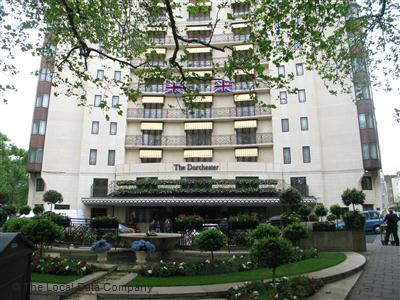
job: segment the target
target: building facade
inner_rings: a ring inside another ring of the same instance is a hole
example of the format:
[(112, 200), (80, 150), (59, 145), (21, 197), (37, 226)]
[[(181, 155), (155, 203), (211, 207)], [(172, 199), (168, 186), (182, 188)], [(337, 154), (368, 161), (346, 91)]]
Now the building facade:
[[(29, 201), (31, 205), (42, 202), (43, 191), (53, 189), (62, 193), (64, 200), (56, 209), (73, 211), (76, 215), (88, 217), (106, 213), (127, 222), (133, 209), (140, 215), (143, 222), (148, 222), (156, 206), (158, 210), (177, 205), (171, 197), (159, 202), (149, 199), (122, 199), (109, 197), (117, 180), (154, 178), (161, 179), (201, 178), (223, 179), (250, 178), (278, 180), (280, 188), (294, 185), (305, 197), (314, 196), (315, 201), (329, 206), (341, 202), (341, 194), (348, 186), (363, 189), (367, 196), (365, 209), (380, 208), (382, 191), (379, 173), (380, 167), (379, 146), (371, 90), (369, 85), (356, 86), (353, 94), (332, 95), (327, 91), (321, 78), (315, 72), (307, 70), (303, 61), (297, 60), (277, 67), (264, 61), (269, 72), (285, 76), (294, 73), (293, 86), (300, 90), (296, 95), (283, 90), (273, 90), (264, 84), (254, 87), (254, 83), (238, 71), (231, 88), (220, 87), (223, 82), (198, 83), (202, 96), (194, 100), (202, 103), (201, 107), (192, 111), (181, 109), (184, 105), (178, 95), (170, 92), (172, 87), (160, 80), (148, 81), (136, 103), (129, 102), (116, 86), (101, 90), (88, 85), (85, 91), (90, 104), (85, 107), (77, 106), (77, 100), (68, 98), (62, 94), (64, 86), (51, 87), (51, 67), (42, 60), (34, 111), (28, 168), (30, 175)], [(231, 13), (238, 18), (230, 23), (231, 32), (227, 33), (225, 28), (216, 28), (213, 38), (215, 44), (232, 46), (235, 52), (246, 51), (256, 46), (246, 43), (246, 24), (239, 17), (247, 8), (233, 0), (231, 7), (224, 10), (223, 14)], [(224, 63), (227, 54), (196, 45), (190, 45), (188, 68), (200, 76), (212, 72), (217, 72), (216, 63)], [(215, 3), (209, 2), (209, 11), (203, 15), (192, 16), (184, 5), (180, 10), (181, 17), (177, 24), (187, 36), (208, 38), (212, 32), (208, 24), (216, 13)], [(153, 49), (150, 64), (165, 65), (165, 58), (172, 54), (174, 43), (168, 28), (148, 28), (157, 47)], [(105, 76), (116, 79), (133, 74), (108, 60), (98, 57), (89, 60), (88, 71), (101, 80)], [(207, 205), (228, 206), (233, 203), (197, 204), (187, 198), (180, 206), (195, 207)], [(260, 102), (276, 105), (277, 109), (266, 109), (254, 101), (252, 95), (255, 91)], [(108, 121), (99, 105), (106, 100), (110, 108)], [(246, 206), (253, 206), (251, 198), (248, 203), (237, 205), (244, 211)], [(121, 105), (124, 114), (119, 116), (115, 107)], [(266, 215), (273, 215), (276, 211), (266, 209)], [(355, 68), (354, 72), (367, 73), (364, 69)], [(267, 202), (259, 205), (269, 206)], [(54, 91), (60, 96), (53, 96)]]

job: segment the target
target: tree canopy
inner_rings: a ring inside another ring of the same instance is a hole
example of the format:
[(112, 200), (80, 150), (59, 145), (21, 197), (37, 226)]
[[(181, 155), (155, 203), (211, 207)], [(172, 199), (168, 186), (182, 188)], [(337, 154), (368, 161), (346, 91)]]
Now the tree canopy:
[(5, 203), (20, 205), (25, 204), (27, 200), (28, 190), (28, 175), (25, 168), (27, 160), (27, 151), (12, 144), (5, 135), (0, 132), (0, 204), (7, 204)]
[[(195, 37), (188, 35), (180, 25), (183, 11), (188, 10), (191, 15), (205, 15), (210, 8), (204, 0), (189, 1), (179, 0), (93, 0), (87, 1), (65, 0), (4, 0), (0, 12), (0, 40), (9, 58), (0, 61), (0, 67), (5, 71), (16, 73), (12, 61), (16, 45), (22, 50), (45, 56), (54, 67), (53, 85), (66, 84), (65, 95), (76, 97), (81, 105), (86, 105), (85, 89), (90, 85), (101, 88), (117, 85), (134, 102), (146, 84), (146, 80), (163, 77), (167, 81), (182, 83), (185, 91), (184, 104), (197, 105), (192, 101), (199, 92), (194, 83), (214, 79), (234, 80), (236, 69), (242, 69), (254, 82), (254, 87), (264, 83), (271, 88), (286, 88), (293, 93), (297, 91), (289, 84), (294, 75), (282, 76), (267, 71), (267, 64), (278, 66), (283, 63), (300, 58), (308, 69), (317, 70), (331, 92), (350, 91), (353, 81), (364, 81), (369, 83), (369, 79), (353, 77), (353, 70), (368, 71), (374, 78), (378, 75), (398, 79), (400, 74), (399, 57), (399, 32), (397, 23), (400, 7), (396, 0), (360, 0), (356, 6), (351, 0), (326, 0), (322, 1), (292, 0), (273, 1), (269, 0), (242, 0), (240, 4), (248, 7), (248, 13), (238, 15), (229, 12), (225, 15), (224, 8), (236, 5), (226, 0), (212, 2), (214, 12), (206, 22), (210, 33), (205, 37)], [(187, 45), (209, 46), (214, 51), (227, 53), (228, 59), (222, 62), (215, 62), (214, 66), (218, 71), (211, 75), (193, 75), (189, 71)], [(113, 61), (128, 71), (128, 75), (116, 81), (112, 77), (99, 80), (88, 72), (88, 61), (95, 57)], [(219, 38), (232, 32), (231, 23), (237, 20), (249, 24), (247, 28), (239, 29), (246, 43), (257, 45), (243, 55), (238, 55), (232, 45), (220, 46)], [(159, 43), (156, 32), (165, 29), (172, 33), (173, 52), (165, 58), (166, 67), (150, 63), (157, 53), (149, 51)], [(39, 30), (39, 39), (34, 43), (30, 38), (31, 29)], [(390, 90), (389, 80), (373, 81)], [(0, 92), (13, 87), (2, 82)], [(132, 82), (131, 72), (138, 76), (137, 82)], [(100, 104), (105, 110), (109, 108), (105, 100)], [(73, 80), (65, 75), (71, 73), (75, 75)], [(222, 34), (213, 34), (222, 30)]]

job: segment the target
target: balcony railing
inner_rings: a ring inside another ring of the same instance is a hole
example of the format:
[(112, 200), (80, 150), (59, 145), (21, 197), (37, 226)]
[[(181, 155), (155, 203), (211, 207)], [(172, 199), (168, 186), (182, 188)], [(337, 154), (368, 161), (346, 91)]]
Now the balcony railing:
[[(233, 145), (242, 146), (262, 144), (269, 144), (273, 142), (273, 137), (272, 133), (257, 133), (255, 136), (255, 140), (246, 144), (244, 143), (238, 143), (236, 135), (212, 135), (210, 145), (203, 145), (206, 146), (216, 146)], [(137, 146), (154, 147), (167, 146), (190, 147), (199, 147), (195, 145), (187, 145), (187, 139), (186, 135), (176, 136), (161, 136), (161, 143), (159, 146), (145, 145), (143, 141), (143, 135), (128, 135), (125, 139), (125, 145), (129, 147), (130, 146)]]
[[(214, 34), (212, 37), (211, 43), (234, 43), (246, 40), (250, 39), (249, 38), (249, 34), (236, 34), (229, 33), (225, 34)], [(154, 42), (159, 45), (173, 45), (175, 44), (174, 40), (172, 36), (166, 36), (165, 38), (155, 39)], [(209, 41), (209, 37), (199, 37), (195, 39), (198, 39), (207, 42)], [(190, 37), (185, 36), (185, 38), (190, 39)]]
[[(204, 114), (200, 119), (215, 118), (234, 118), (239, 117), (258, 116), (262, 116), (271, 115), (271, 109), (259, 106), (255, 106), (254, 111), (248, 111), (247, 114), (239, 110), (235, 107), (211, 108), (211, 114)], [(182, 119), (186, 118), (189, 113), (181, 109), (162, 109), (162, 113), (160, 114), (149, 116), (144, 114), (145, 109), (141, 108), (129, 108), (127, 111), (127, 115), (128, 119)], [(194, 119), (191, 116), (190, 119)]]

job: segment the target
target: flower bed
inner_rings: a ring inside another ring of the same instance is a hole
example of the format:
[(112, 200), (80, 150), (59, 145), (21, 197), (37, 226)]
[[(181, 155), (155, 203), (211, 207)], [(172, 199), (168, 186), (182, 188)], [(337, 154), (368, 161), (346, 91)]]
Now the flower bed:
[(288, 279), (290, 278), (285, 277), (278, 279), (275, 287), (270, 283), (266, 283), (259, 281), (247, 284), (241, 287), (237, 287), (231, 288), (228, 292), (228, 300), (250, 300), (248, 299), (256, 300), (285, 300), (291, 299), (304, 300), (312, 295), (323, 286), (323, 282), (320, 280), (301, 276)]
[(49, 257), (39, 258), (38, 256), (34, 256), (32, 260), (31, 267), (33, 273), (42, 273), (58, 275), (78, 275), (82, 276), (93, 273), (95, 269), (92, 265), (88, 264), (85, 260), (79, 260), (67, 258), (53, 257), (47, 256)]

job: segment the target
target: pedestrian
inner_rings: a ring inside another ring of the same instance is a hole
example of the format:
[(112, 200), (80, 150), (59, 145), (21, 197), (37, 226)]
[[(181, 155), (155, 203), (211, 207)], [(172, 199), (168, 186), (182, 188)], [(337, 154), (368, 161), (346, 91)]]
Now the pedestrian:
[(164, 222), (164, 232), (169, 233), (170, 233), (172, 228), (172, 224), (171, 220), (167, 217)]
[(392, 209), (390, 209), (388, 214), (385, 217), (383, 221), (384, 223), (385, 221), (387, 225), (386, 228), (386, 233), (384, 243), (384, 245), (387, 245), (389, 241), (390, 234), (392, 234), (393, 235), (396, 246), (399, 246), (399, 242), (398, 231), (397, 223), (400, 219), (397, 215), (396, 213), (395, 215)]

